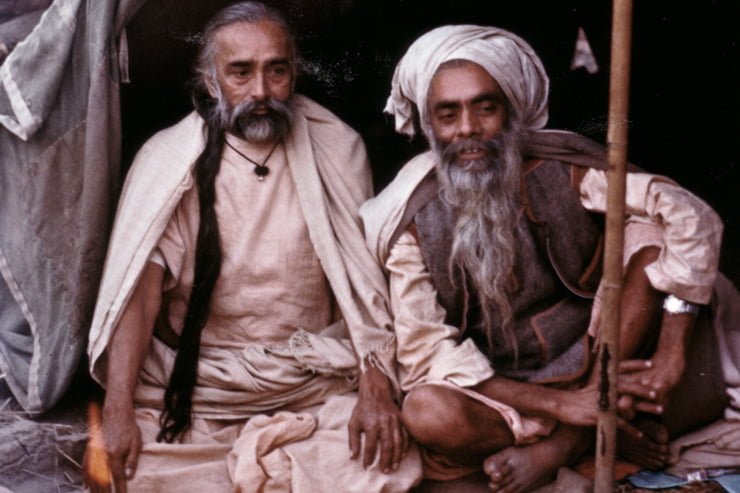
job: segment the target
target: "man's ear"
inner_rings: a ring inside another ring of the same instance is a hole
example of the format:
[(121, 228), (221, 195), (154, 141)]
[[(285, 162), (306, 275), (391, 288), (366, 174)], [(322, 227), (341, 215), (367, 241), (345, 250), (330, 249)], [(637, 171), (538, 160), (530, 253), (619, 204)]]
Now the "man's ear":
[(212, 76), (203, 77), (204, 83), (211, 98), (218, 99), (219, 92), (216, 85), (217, 83)]

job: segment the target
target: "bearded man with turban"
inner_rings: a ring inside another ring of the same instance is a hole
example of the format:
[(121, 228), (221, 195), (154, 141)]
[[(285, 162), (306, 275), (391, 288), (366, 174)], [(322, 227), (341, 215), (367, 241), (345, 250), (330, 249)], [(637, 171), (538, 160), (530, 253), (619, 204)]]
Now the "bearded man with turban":
[[(396, 68), (385, 112), (394, 116), (397, 131), (410, 136), (422, 129), (432, 149), (407, 162), (394, 181), (361, 209), (368, 245), (387, 274), (395, 326), (401, 386), (406, 393), (401, 414), (410, 434), (423, 446), (426, 478), (444, 480), (464, 476), (482, 467), (494, 491), (526, 492), (550, 479), (559, 467), (573, 462), (589, 448), (596, 419), (597, 393), (593, 359), (598, 342), (600, 262), (603, 240), (599, 217), (606, 207), (605, 149), (583, 137), (565, 131), (543, 130), (548, 118), (548, 77), (536, 53), (523, 39), (501, 28), (461, 25), (436, 28), (413, 43)], [(625, 457), (643, 466), (660, 469), (668, 460), (668, 437), (722, 415), (729, 393), (737, 410), (737, 392), (725, 384), (734, 378), (729, 347), (715, 344), (715, 329), (725, 338), (730, 316), (712, 303), (718, 290), (737, 297), (737, 290), (717, 272), (722, 222), (704, 202), (666, 178), (632, 169), (627, 178), (627, 235), (620, 343), (621, 376), (619, 405)], [(691, 416), (681, 404), (681, 388), (691, 388), (693, 402), (702, 398), (701, 416)], [(636, 415), (663, 415), (664, 423), (645, 418), (635, 419)], [(694, 351), (705, 359), (703, 367), (688, 351), (689, 340)]]

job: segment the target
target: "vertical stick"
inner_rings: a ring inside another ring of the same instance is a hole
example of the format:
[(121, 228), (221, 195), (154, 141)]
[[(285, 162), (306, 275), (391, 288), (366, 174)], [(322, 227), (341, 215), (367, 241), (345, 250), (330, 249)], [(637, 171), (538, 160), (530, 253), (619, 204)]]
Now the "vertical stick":
[(627, 159), (629, 89), (631, 38), (632, 0), (614, 0), (613, 8), (610, 77), (608, 137), (608, 159), (609, 163), (603, 286), (604, 300), (600, 333), (601, 346), (597, 363), (599, 367), (599, 405), (596, 448), (595, 493), (612, 493), (614, 489), (614, 470), (616, 450), (617, 412), (616, 408), (619, 348), (620, 302), (622, 287), (625, 202), (625, 175)]

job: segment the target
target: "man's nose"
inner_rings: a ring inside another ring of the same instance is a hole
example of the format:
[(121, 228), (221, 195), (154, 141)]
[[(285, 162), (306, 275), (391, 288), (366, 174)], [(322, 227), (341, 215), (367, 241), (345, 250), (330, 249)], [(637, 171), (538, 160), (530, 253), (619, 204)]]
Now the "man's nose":
[(268, 80), (264, 73), (258, 72), (255, 76), (253, 89), (252, 94), (252, 98), (256, 101), (263, 101), (268, 99), (269, 95)]
[(463, 109), (461, 116), (458, 131), (459, 136), (464, 138), (480, 135), (480, 122), (474, 112), (468, 109)]

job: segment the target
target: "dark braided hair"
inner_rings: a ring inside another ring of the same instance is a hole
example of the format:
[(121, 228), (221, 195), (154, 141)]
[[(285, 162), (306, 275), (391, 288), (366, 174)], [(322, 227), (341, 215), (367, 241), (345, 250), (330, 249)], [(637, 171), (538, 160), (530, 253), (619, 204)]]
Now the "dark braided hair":
[(272, 21), (281, 25), (292, 41), (286, 21), (277, 11), (257, 2), (243, 2), (226, 8), (216, 14), (204, 29), (203, 42), (196, 68), (196, 76), (192, 84), (192, 98), (195, 109), (204, 119), (207, 125), (206, 146), (194, 164), (194, 173), (198, 195), (200, 220), (196, 244), (194, 278), (186, 315), (172, 372), (164, 397), (164, 408), (160, 418), (160, 431), (156, 440), (171, 443), (191, 426), (192, 398), (197, 378), (201, 334), (208, 318), (211, 299), (221, 268), (222, 254), (218, 221), (215, 209), (215, 182), (219, 172), (225, 136), (224, 120), (219, 113), (219, 101), (208, 92), (209, 85), (218, 90), (213, 61), (215, 53), (215, 35), (218, 30), (233, 23), (246, 22)]

